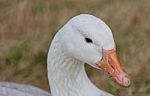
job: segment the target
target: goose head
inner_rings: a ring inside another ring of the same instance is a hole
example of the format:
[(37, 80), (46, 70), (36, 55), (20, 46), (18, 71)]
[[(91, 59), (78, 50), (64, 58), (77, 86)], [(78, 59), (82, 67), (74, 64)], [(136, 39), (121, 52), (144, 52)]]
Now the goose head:
[(115, 44), (112, 33), (111, 29), (100, 19), (94, 16), (85, 14), (81, 14), (72, 18), (72, 19), (68, 21), (68, 23), (63, 26), (64, 27), (59, 30), (62, 32), (59, 32), (59, 38), (62, 50), (69, 56), (70, 56), (86, 63), (96, 68), (101, 69), (110, 74), (115, 81), (119, 84), (126, 87), (130, 85), (130, 79), (128, 74), (124, 71), (120, 62), (118, 58), (117, 59)]

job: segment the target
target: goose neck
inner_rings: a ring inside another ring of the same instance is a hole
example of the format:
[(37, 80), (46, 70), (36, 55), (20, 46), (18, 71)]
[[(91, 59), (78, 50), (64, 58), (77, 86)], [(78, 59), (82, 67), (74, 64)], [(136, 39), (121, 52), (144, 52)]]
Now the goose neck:
[(85, 71), (84, 62), (82, 62), (73, 58), (70, 57), (64, 53), (61, 49), (59, 45), (60, 44), (56, 42), (52, 42), (52, 44), (48, 54), (48, 76), (49, 82), (51, 89), (51, 95), (54, 96), (113, 96), (111, 95), (102, 95), (104, 94), (108, 94), (105, 92), (100, 90), (92, 84), (88, 78), (86, 73)]

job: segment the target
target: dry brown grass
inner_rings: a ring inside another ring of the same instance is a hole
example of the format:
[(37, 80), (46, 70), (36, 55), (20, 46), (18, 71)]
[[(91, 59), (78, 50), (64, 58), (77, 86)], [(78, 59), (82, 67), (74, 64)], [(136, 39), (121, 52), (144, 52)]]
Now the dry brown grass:
[(101, 18), (110, 26), (113, 31), (114, 36), (117, 44), (118, 53), (121, 60), (124, 64), (126, 70), (131, 74), (132, 80), (132, 85), (128, 88), (124, 88), (114, 83), (106, 74), (99, 71), (94, 71), (91, 67), (87, 67), (88, 74), (92, 81), (99, 87), (118, 96), (150, 96), (150, 65), (149, 67), (150, 59), (150, 10), (150, 0), (58, 0), (8, 0), (0, 0), (0, 80), (11, 81), (22, 83), (26, 83), (35, 85), (44, 89), (49, 90), (48, 86), (46, 70), (46, 59), (47, 51), (53, 36), (62, 25), (68, 20), (75, 15), (82, 13), (89, 13), (97, 16)]

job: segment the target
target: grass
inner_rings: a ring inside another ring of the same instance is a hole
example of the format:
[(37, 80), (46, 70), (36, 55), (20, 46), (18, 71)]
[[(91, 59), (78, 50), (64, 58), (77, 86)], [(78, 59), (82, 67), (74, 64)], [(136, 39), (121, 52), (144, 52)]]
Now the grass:
[(110, 0), (91, 0), (87, 1), (83, 0), (61, 0), (58, 2), (51, 0), (0, 0), (0, 62), (0, 80), (31, 84), (42, 88), (46, 90), (50, 90), (49, 89), (47, 78), (46, 63), (47, 52), (51, 41), (54, 35), (59, 29), (64, 24), (73, 16), (81, 13), (89, 13), (97, 16), (104, 20), (111, 28), (113, 32), (117, 46), (119, 58), (120, 58), (127, 71), (131, 74), (132, 80), (132, 85), (128, 88), (124, 88), (114, 83), (106, 74), (101, 71), (96, 70), (88, 66), (86, 67), (88, 75), (91, 78), (92, 82), (102, 89), (117, 95), (118, 96), (150, 96), (150, 77), (149, 73), (150, 65), (149, 67), (150, 59), (150, 41), (150, 11), (149, 13), (150, 5), (150, 1), (146, 0)]

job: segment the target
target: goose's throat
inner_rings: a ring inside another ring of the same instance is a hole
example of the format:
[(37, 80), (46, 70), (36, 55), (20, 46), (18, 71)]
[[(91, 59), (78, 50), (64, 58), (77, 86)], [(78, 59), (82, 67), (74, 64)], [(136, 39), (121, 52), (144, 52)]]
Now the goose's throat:
[[(66, 55), (60, 48), (59, 44), (56, 43), (58, 42), (53, 41), (52, 44), (48, 54), (48, 77), (50, 85), (51, 91), (52, 96), (104, 96), (99, 94), (105, 94), (105, 92), (101, 91), (92, 84), (88, 78), (86, 74), (84, 66), (84, 62), (79, 61)], [(106, 96), (110, 96), (112, 95), (108, 95)]]

